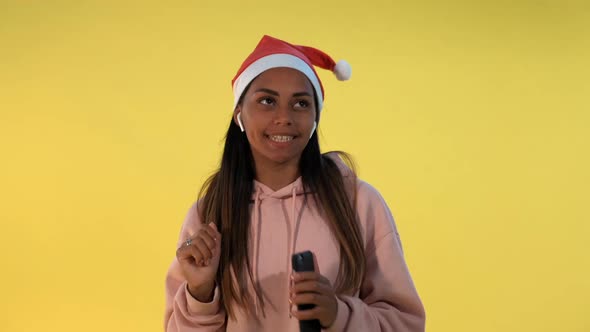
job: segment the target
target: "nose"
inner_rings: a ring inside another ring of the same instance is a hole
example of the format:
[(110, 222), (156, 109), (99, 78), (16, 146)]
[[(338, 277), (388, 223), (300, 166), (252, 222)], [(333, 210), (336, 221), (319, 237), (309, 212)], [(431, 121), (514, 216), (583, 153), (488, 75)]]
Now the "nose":
[(280, 106), (282, 107), (278, 107), (276, 114), (275, 112), (274, 123), (276, 125), (280, 125), (289, 126), (293, 124), (292, 113), (288, 106)]

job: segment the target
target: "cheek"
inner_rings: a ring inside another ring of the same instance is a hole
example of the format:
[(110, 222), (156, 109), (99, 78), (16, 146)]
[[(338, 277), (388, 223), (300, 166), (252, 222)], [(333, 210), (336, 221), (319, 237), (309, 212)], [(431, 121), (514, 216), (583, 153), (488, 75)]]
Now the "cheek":
[(247, 132), (256, 128), (260, 126), (261, 119), (257, 111), (251, 107), (250, 107), (246, 110), (242, 111), (242, 121), (245, 127)]
[(245, 128), (245, 132), (248, 139), (251, 144), (257, 144), (257, 142), (261, 142), (264, 138), (264, 132), (268, 126), (264, 119), (259, 117), (254, 118), (250, 118), (248, 123), (244, 124)]
[(313, 123), (317, 121), (315, 113), (306, 113), (308, 114), (304, 114), (298, 119), (298, 123), (303, 127), (312, 129), (311, 128), (313, 127)]

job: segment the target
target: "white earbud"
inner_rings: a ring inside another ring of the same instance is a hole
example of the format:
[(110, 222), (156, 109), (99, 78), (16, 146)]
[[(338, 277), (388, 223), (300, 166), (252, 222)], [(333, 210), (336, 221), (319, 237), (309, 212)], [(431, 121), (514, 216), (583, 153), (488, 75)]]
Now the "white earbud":
[(237, 115), (237, 121), (240, 128), (243, 133), (245, 130), (241, 120), (241, 113), (240, 111)]
[(313, 135), (317, 127), (317, 123), (318, 122), (314, 121), (312, 130), (310, 134), (310, 138), (309, 136), (310, 140)]

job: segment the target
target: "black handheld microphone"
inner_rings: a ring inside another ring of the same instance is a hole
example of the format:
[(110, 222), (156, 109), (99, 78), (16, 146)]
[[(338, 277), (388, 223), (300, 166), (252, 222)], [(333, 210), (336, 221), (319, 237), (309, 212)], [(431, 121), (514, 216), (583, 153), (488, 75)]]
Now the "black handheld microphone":
[[(292, 256), (292, 267), (294, 271), (299, 272), (314, 271), (314, 260), (313, 255), (310, 250), (305, 252), (297, 253)], [(313, 320), (300, 320), (300, 332), (321, 332), (321, 325), (318, 319)], [(302, 304), (297, 306), (299, 311), (311, 309), (316, 306), (313, 304)]]

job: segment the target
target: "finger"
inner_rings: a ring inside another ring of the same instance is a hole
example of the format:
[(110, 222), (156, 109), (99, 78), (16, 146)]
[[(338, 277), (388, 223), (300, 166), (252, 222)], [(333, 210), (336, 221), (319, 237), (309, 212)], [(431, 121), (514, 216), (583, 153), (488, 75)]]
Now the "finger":
[(200, 266), (204, 266), (205, 258), (201, 252), (196, 246), (192, 245), (188, 248), (191, 250), (191, 253), (196, 265)]
[(320, 280), (321, 275), (316, 272), (312, 271), (307, 271), (309, 272), (293, 272), (293, 280), (294, 282), (298, 282), (310, 280)]
[(294, 296), (291, 300), (293, 304), (293, 305), (312, 304), (316, 305), (317, 306), (323, 306), (328, 303), (327, 298), (327, 296), (321, 294), (315, 293), (302, 293)]
[[(311, 309), (299, 311), (297, 310), (292, 310), (291, 313), (293, 316), (299, 320), (306, 320), (319, 319), (320, 318), (323, 311), (321, 308), (316, 306), (316, 307)], [(295, 309), (296, 307), (297, 306), (292, 307)]]
[(314, 272), (295, 272), (293, 275), (293, 279), (294, 283), (299, 282), (311, 280), (312, 281), (316, 281), (320, 283), (325, 284), (331, 287), (331, 283), (329, 279), (322, 275), (318, 273)]
[(198, 262), (202, 260), (202, 255), (201, 253), (197, 248), (192, 245), (188, 246), (184, 245), (178, 249), (177, 252), (177, 259), (180, 261), (189, 261), (189, 262), (194, 260), (198, 265)]
[(321, 274), (318, 263), (317, 258), (315, 254), (315, 253), (312, 252), (313, 259), (314, 265), (314, 271), (319, 274), (321, 275)]
[(192, 257), (191, 249), (189, 248), (193, 245), (192, 244), (187, 246), (185, 241), (177, 250), (176, 253), (177, 258), (180, 259), (185, 259), (189, 257)]
[(204, 232), (205, 231), (212, 236), (213, 239), (218, 242), (221, 240), (221, 233), (218, 231), (217, 226), (214, 222), (209, 222), (207, 225), (207, 227), (203, 227)]
[(212, 251), (216, 248), (217, 244), (217, 243), (213, 236), (203, 229), (198, 233), (197, 239), (202, 239), (200, 240), (204, 241), (208, 248)]
[(294, 284), (291, 290), (291, 294), (307, 293), (311, 293), (326, 294), (330, 293), (331, 289), (329, 286), (324, 284), (317, 281), (305, 281), (299, 282)]
[(330, 280), (326, 277), (320, 274), (319, 277), (318, 281), (323, 284), (329, 285), (331, 289), (331, 284)]
[(313, 304), (324, 307), (328, 307), (331, 303), (330, 299), (332, 296), (328, 293), (318, 293), (307, 292), (303, 293), (291, 294), (288, 301), (294, 305), (309, 304)]
[(213, 250), (210, 248), (208, 246), (202, 239), (197, 239), (194, 243), (193, 241), (193, 246), (196, 246), (202, 254), (203, 255), (203, 259), (205, 260), (213, 258)]

